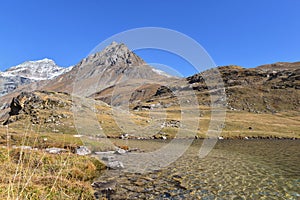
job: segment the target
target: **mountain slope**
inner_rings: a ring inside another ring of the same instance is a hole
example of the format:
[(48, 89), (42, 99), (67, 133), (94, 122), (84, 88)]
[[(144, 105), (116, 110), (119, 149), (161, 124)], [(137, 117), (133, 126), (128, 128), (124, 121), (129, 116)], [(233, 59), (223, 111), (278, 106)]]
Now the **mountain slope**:
[[(218, 69), (222, 77), (226, 91), (228, 106), (229, 109), (238, 110), (244, 110), (252, 112), (272, 112), (272, 113), (280, 111), (299, 110), (300, 106), (300, 68), (291, 68), (292, 64), (287, 63), (287, 66), (281, 64), (281, 68), (270, 68), (270, 64), (268, 68), (260, 67), (250, 69), (246, 69), (238, 66), (229, 66), (219, 67)], [(205, 82), (200, 73), (187, 78), (193, 89), (197, 91), (199, 95), (206, 90)]]
[[(239, 66), (225, 66), (217, 68), (223, 80), (226, 96), (227, 107), (229, 110), (244, 111), (255, 113), (271, 113), (295, 111), (300, 112), (300, 68), (296, 67), (298, 63), (281, 63), (279, 68), (276, 64), (271, 64), (263, 68), (260, 66), (256, 68), (247, 69)], [(142, 88), (141, 91), (136, 90), (145, 96), (139, 98), (140, 102), (132, 102), (131, 108), (142, 107), (148, 107), (156, 103), (162, 102), (161, 98), (164, 97), (164, 105), (174, 101), (174, 93), (183, 96), (187, 96), (190, 91), (193, 90), (198, 98), (199, 105), (206, 106), (210, 106), (211, 102), (210, 92), (205, 82), (204, 75), (207, 71), (186, 78), (186, 81), (181, 80), (172, 82), (169, 86), (172, 91), (166, 89), (162, 90), (157, 87), (152, 93), (146, 92), (148, 88)], [(96, 99), (105, 100), (105, 93), (109, 92), (105, 90), (102, 93), (102, 99), (96, 95)], [(131, 96), (134, 98), (139, 94), (134, 95)]]

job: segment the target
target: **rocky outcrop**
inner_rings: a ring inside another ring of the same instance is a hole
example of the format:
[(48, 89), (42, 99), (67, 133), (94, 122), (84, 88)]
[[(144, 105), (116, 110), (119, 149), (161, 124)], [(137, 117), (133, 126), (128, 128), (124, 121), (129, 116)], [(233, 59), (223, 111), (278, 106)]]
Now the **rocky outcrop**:
[(157, 90), (154, 96), (165, 96), (163, 95), (173, 96), (172, 90), (169, 88), (165, 86), (160, 86)]
[[(223, 80), (225, 87), (242, 86), (254, 86), (258, 85), (263, 86), (267, 86), (272, 88), (276, 88), (277, 86), (284, 85), (289, 88), (299, 89), (300, 85), (300, 69), (290, 69), (282, 68), (281, 70), (277, 70), (268, 68), (255, 68), (247, 69), (237, 66), (224, 66), (218, 68)], [(203, 89), (205, 89), (205, 80), (202, 74), (204, 73), (201, 73), (188, 77), (187, 80), (190, 84), (194, 84)]]
[(19, 100), (19, 99), (14, 97), (10, 105), (10, 107), (11, 111), (9, 113), (11, 116), (16, 115), (18, 115), (20, 110), (22, 109), (22, 106)]
[[(60, 98), (55, 97), (56, 94), (52, 92), (41, 91), (37, 92), (23, 92), (16, 97), (13, 98), (10, 104), (10, 108), (9, 115), (8, 119), (4, 123), (4, 125), (29, 117), (31, 122), (34, 124), (47, 123), (53, 123), (57, 124), (60, 120), (64, 118), (70, 117), (63, 113), (60, 114), (55, 112), (55, 110), (60, 110), (61, 108), (66, 109), (70, 109), (71, 105), (70, 97), (61, 93), (64, 97)], [(40, 117), (41, 113), (43, 114), (43, 118)]]

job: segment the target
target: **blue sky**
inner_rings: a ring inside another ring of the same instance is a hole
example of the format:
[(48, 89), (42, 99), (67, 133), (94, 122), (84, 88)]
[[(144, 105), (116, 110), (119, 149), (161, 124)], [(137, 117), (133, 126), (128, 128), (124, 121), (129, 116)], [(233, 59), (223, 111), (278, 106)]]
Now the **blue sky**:
[[(63, 66), (74, 65), (87, 55), (95, 46), (112, 35), (129, 29), (149, 26), (170, 28), (183, 33), (193, 38), (203, 46), (213, 59), (217, 65), (223, 65), (234, 64), (246, 67), (254, 67), (262, 64), (283, 61), (300, 61), (300, 1), (296, 0), (206, 0), (189, 0), (185, 1), (167, 0), (129, 0), (125, 1), (109, 0), (80, 1), (76, 0), (45, 0), (35, 1), (12, 0), (1, 2), (0, 9), (0, 69), (4, 70), (11, 66), (19, 64), (27, 60), (35, 60), (47, 57), (55, 60), (58, 65)], [(173, 67), (184, 75), (190, 75), (194, 72), (187, 62), (166, 53), (152, 52), (136, 52), (148, 62), (161, 63)]]

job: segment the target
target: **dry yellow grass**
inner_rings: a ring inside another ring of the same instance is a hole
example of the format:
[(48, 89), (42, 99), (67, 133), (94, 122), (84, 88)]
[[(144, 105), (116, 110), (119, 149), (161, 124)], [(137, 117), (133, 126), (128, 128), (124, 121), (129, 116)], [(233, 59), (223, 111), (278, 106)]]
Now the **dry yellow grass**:
[[(39, 144), (38, 134), (20, 133), (15, 133), (11, 134), (7, 131), (6, 136), (2, 131), (1, 135), (2, 141), (2, 146), (0, 149), (0, 199), (94, 199), (91, 184), (94, 178), (98, 177), (105, 166), (97, 159), (87, 156), (81, 156), (73, 154), (70, 152), (59, 154), (51, 154), (47, 153), (41, 149), (35, 150), (27, 150), (20, 148), (12, 148), (13, 143), (18, 146), (23, 145), (29, 145), (37, 147), (44, 146)], [(70, 145), (71, 140), (65, 140), (66, 144), (63, 144), (63, 136), (60, 137), (61, 141), (55, 145), (60, 139), (56, 138), (51, 142), (51, 139), (50, 140), (51, 145), (60, 146)], [(22, 138), (16, 138), (17, 135)], [(46, 136), (50, 138), (50, 134)]]
[[(300, 123), (299, 119), (300, 115), (298, 112), (280, 113), (272, 114), (257, 114), (246, 112), (240, 112), (228, 111), (226, 118), (226, 126), (221, 135), (228, 137), (241, 136), (245, 137), (246, 136), (255, 136), (270, 137), (275, 136), (277, 137), (300, 138)], [(285, 116), (290, 114), (290, 117)]]
[[(230, 111), (226, 111), (225, 125), (220, 136), (231, 138), (242, 137), (279, 137), (296, 138), (300, 138), (300, 113), (296, 111), (284, 112), (272, 114), (270, 113), (263, 113), (259, 114), (243, 111)], [(196, 134), (201, 137), (206, 137), (207, 132), (211, 118), (210, 107), (199, 106), (199, 110), (203, 116), (196, 118), (187, 119), (192, 121), (195, 120), (199, 121), (199, 128)], [(178, 106), (173, 106), (166, 109), (167, 116), (166, 120), (181, 120), (181, 110), (184, 112), (192, 108), (181, 108)], [(165, 132), (171, 136), (175, 136), (179, 128), (163, 128), (162, 131)], [(139, 111), (134, 113), (144, 117), (148, 116), (150, 111)], [(192, 131), (186, 126), (185, 131), (187, 132)], [(195, 135), (195, 133), (191, 133), (191, 135)]]

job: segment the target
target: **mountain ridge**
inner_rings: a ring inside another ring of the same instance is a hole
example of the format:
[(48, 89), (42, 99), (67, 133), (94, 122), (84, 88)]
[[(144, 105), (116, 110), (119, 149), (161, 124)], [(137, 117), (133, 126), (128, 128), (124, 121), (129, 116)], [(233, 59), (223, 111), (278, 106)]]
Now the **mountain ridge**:
[[(83, 59), (69, 71), (50, 80), (37, 81), (31, 84), (24, 85), (2, 98), (2, 102), (8, 101), (1, 109), (2, 120), (7, 120), (7, 116), (11, 127), (19, 124), (28, 116), (33, 124), (38, 123), (45, 126), (46, 130), (55, 132), (54, 125), (49, 124), (50, 119), (58, 118), (67, 111), (71, 117), (72, 109), (58, 102), (64, 102), (66, 97), (75, 105), (80, 104), (81, 99), (102, 104), (97, 112), (100, 122), (110, 137), (118, 137), (122, 134), (127, 134), (114, 123), (111, 108), (117, 108), (119, 114), (125, 115), (120, 118), (126, 122), (127, 117), (124, 113), (129, 112), (137, 123), (146, 126), (154, 120), (158, 123), (156, 127), (162, 128), (156, 135), (149, 129), (145, 129), (144, 132), (138, 131), (134, 125), (130, 126), (136, 134), (145, 133), (148, 137), (163, 138), (168, 137), (172, 138), (181, 125), (181, 111), (200, 109), (199, 116), (189, 119), (188, 124), (198, 120), (207, 125), (211, 116), (211, 96), (213, 92), (216, 97), (220, 90), (212, 90), (206, 85), (204, 77), (214, 79), (204, 74), (210, 74), (208, 70), (185, 78), (167, 77), (158, 73), (141, 58), (128, 49), (125, 44), (112, 43), (102, 51)], [(243, 137), (239, 135), (255, 137), (283, 136), (300, 138), (297, 119), (300, 111), (300, 70), (297, 63), (286, 63), (282, 62), (255, 68), (245, 68), (233, 65), (227, 66), (222, 66), (210, 70), (219, 73), (223, 81), (226, 98), (224, 105), (227, 114), (224, 137)], [(70, 118), (55, 121), (63, 133), (71, 132), (76, 133)], [(11, 116), (9, 109), (18, 104), (15, 98), (25, 102), (27, 106), (23, 107), (26, 112), (20, 115)], [(181, 97), (188, 98), (191, 93), (196, 97), (197, 104), (189, 104), (188, 99), (181, 99), (185, 103), (183, 109), (178, 101)], [(27, 90), (30, 86), (40, 100), (30, 95), (24, 99), (19, 94)], [(160, 125), (160, 117), (164, 108), (168, 114), (167, 122)], [(197, 131), (198, 137), (206, 137), (205, 132), (206, 128), (202, 128)], [(82, 120), (89, 125), (89, 117), (83, 112)], [(48, 104), (54, 104), (54, 99), (58, 106), (55, 108), (56, 114), (52, 114), (53, 109)], [(187, 135), (192, 131), (189, 126), (183, 126)], [(148, 115), (151, 109), (157, 114), (154, 118)], [(264, 127), (271, 120), (272, 126)], [(68, 122), (68, 127), (59, 124)], [(90, 114), (96, 112), (91, 108)], [(89, 106), (78, 106), (86, 109)], [(260, 119), (264, 119), (264, 123), (260, 123)], [(287, 123), (290, 127), (284, 128)], [(47, 96), (47, 101), (42, 100)], [(105, 110), (105, 115), (100, 114)], [(46, 120), (40, 120), (45, 116)]]
[[(188, 90), (192, 89), (200, 93), (207, 92), (207, 87), (202, 76), (203, 72), (184, 78), (168, 77), (147, 64), (144, 60), (128, 49), (126, 44), (113, 42), (102, 50), (83, 59), (72, 68), (64, 73), (49, 80), (44, 80), (36, 83), (35, 89), (41, 90), (61, 92), (83, 96), (103, 101), (109, 104), (118, 105), (135, 102), (137, 103), (150, 100), (158, 94), (163, 94), (171, 91), (160, 87), (166, 85), (172, 86), (176, 90)], [(233, 65), (216, 67), (223, 79), (227, 93), (230, 97), (228, 101), (232, 103), (231, 109), (249, 109), (247, 101), (238, 106), (236, 103), (240, 97), (232, 94), (239, 94), (241, 90), (247, 90), (251, 92), (250, 87), (254, 91), (261, 93), (261, 91), (272, 91), (264, 94), (274, 95), (280, 99), (283, 99), (279, 93), (275, 95), (274, 90), (281, 91), (289, 88), (292, 89), (294, 103), (299, 104), (297, 100), (297, 92), (300, 88), (299, 79), (299, 67), (300, 62), (288, 63), (290, 62), (279, 62), (272, 64), (262, 65), (255, 68), (244, 68), (240, 66)], [(265, 104), (265, 97), (257, 104), (261, 104), (258, 109), (250, 109), (258, 112), (267, 109), (262, 109), (262, 105)], [(46, 58), (44, 61), (51, 64), (55, 62)], [(268, 111), (277, 111), (268, 106)], [(205, 104), (208, 104), (209, 99), (204, 99)], [(257, 99), (249, 99), (249, 101), (256, 101)], [(11, 71), (21, 68), (15, 67)]]

